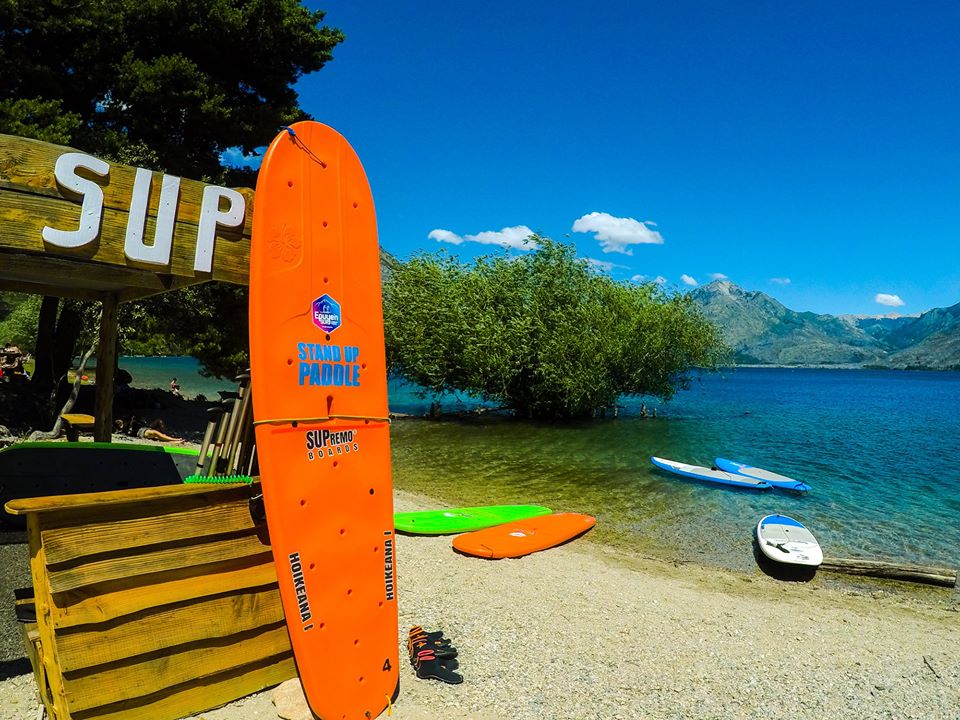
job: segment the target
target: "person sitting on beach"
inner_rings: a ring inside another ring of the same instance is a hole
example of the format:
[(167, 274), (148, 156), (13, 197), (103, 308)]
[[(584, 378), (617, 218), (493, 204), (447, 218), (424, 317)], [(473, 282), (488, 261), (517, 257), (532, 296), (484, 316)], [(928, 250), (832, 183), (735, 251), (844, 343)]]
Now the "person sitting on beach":
[(126, 370), (118, 367), (115, 372), (114, 391), (115, 395), (129, 393), (131, 389), (131, 384), (133, 379), (131, 374)]
[[(4, 356), (22, 356), (22, 352), (17, 346), (10, 342), (6, 342), (3, 349), (2, 353)], [(6, 357), (4, 358), (6, 361)]]
[(129, 423), (124, 430), (125, 434), (142, 439), (148, 439), (163, 442), (176, 442), (181, 443), (185, 441), (181, 438), (174, 437), (165, 433), (167, 429), (163, 420), (157, 419), (148, 424), (146, 423), (145, 419), (135, 416), (131, 416)]
[(22, 352), (17, 346), (7, 341), (0, 355), (0, 367), (9, 375), (24, 374), (24, 357)]

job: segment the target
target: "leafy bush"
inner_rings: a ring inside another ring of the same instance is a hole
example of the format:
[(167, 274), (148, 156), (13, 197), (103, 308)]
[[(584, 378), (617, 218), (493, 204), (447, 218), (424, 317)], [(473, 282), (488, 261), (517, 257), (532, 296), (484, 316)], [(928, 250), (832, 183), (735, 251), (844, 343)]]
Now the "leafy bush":
[(654, 284), (625, 284), (592, 271), (584, 261), (576, 259), (574, 247), (532, 235), (537, 251), (520, 257), (485, 256), (468, 266), (444, 254), (420, 255), (394, 268), (384, 287), (386, 339), (389, 369), (434, 392), (465, 391), (506, 405), (523, 417), (554, 418), (586, 417), (614, 404), (621, 395), (649, 394), (667, 398), (689, 382), (689, 370), (694, 367), (715, 368), (726, 353), (718, 330), (701, 316), (688, 295), (668, 295)]
[(37, 318), (41, 300), (39, 296), (26, 295), (4, 291), (0, 296), (0, 343), (11, 342), (26, 352), (33, 352), (35, 347), (37, 331)]

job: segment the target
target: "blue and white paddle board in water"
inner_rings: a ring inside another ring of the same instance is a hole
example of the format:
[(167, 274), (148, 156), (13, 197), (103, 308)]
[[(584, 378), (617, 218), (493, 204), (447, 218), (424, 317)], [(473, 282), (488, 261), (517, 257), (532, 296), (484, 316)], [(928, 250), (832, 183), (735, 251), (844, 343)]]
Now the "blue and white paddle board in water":
[(766, 470), (735, 461), (716, 457), (714, 463), (720, 470), (741, 475), (755, 479), (765, 481), (775, 488), (789, 490), (802, 493), (811, 490), (811, 486), (801, 481)]
[(817, 567), (823, 562), (823, 554), (819, 544), (811, 532), (795, 519), (782, 515), (769, 515), (762, 518), (757, 525), (756, 534), (760, 551), (772, 561), (786, 564)]
[(659, 468), (678, 475), (712, 483), (751, 489), (766, 490), (772, 488), (768, 482), (732, 473), (655, 457), (651, 457), (651, 462)]

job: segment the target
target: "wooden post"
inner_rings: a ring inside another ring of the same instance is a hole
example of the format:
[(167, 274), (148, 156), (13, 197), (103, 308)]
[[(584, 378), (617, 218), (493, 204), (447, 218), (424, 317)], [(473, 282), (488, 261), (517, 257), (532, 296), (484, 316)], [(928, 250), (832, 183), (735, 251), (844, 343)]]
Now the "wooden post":
[(97, 360), (97, 380), (95, 390), (95, 417), (94, 440), (98, 442), (110, 442), (112, 438), (113, 424), (112, 406), (113, 402), (114, 378), (117, 365), (116, 356), (118, 333), (118, 299), (116, 294), (105, 294), (102, 301), (102, 313), (99, 332), (99, 344)]

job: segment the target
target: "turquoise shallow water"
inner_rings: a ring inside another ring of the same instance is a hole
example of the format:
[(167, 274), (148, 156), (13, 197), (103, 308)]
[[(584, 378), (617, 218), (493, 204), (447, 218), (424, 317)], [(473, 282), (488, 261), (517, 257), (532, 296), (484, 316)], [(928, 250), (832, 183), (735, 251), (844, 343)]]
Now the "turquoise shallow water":
[(193, 357), (132, 357), (122, 356), (119, 361), (119, 367), (128, 371), (133, 376), (132, 386), (147, 389), (158, 388), (167, 390), (172, 377), (177, 377), (183, 394), (189, 399), (201, 394), (210, 399), (217, 399), (217, 390), (235, 390), (237, 384), (228, 380), (202, 377), (199, 372), (199, 363)]
[[(639, 418), (640, 400), (625, 402), (619, 418), (569, 425), (532, 424), (493, 416), (439, 421), (412, 419), (394, 422), (392, 433), (394, 481), (398, 487), (422, 492), (454, 504), (533, 503), (598, 516), (595, 538), (645, 555), (745, 569), (754, 567), (750, 546), (753, 527), (762, 515), (780, 512), (797, 518), (815, 533), (828, 556), (855, 556), (960, 566), (960, 373), (744, 368), (705, 376), (668, 403), (647, 398), (645, 404), (658, 409), (658, 419)], [(649, 464), (650, 454), (708, 466), (720, 454), (807, 481), (814, 490), (800, 497), (774, 491), (763, 493), (714, 487), (665, 475)], [(123, 358), (120, 364), (133, 374), (135, 387), (166, 387), (175, 374), (188, 398), (200, 393), (216, 398), (216, 389), (232, 389), (233, 382), (201, 378), (191, 358)], [(390, 408), (396, 412), (424, 414), (431, 403), (403, 381), (390, 381)], [(444, 410), (468, 409), (479, 404), (468, 399), (445, 398)]]
[[(437, 422), (414, 420), (395, 423), (393, 430), (395, 483), (455, 502), (534, 502), (598, 516), (597, 538), (648, 555), (745, 569), (753, 566), (750, 535), (761, 515), (778, 512), (797, 517), (816, 534), (828, 556), (858, 556), (954, 566), (960, 565), (960, 373), (755, 369), (742, 369), (706, 376), (668, 403), (645, 399), (658, 409), (658, 419), (638, 418), (639, 401), (626, 403), (620, 418), (568, 426), (539, 425), (492, 418)], [(713, 487), (664, 475), (648, 462), (651, 454), (709, 466), (717, 455), (752, 463), (809, 482), (814, 490), (804, 496)], [(397, 383), (390, 401), (393, 410), (423, 411), (427, 405)]]

